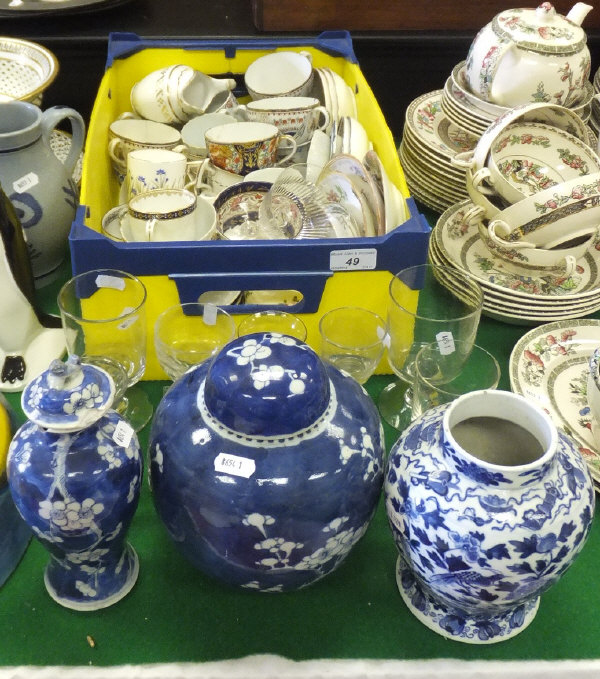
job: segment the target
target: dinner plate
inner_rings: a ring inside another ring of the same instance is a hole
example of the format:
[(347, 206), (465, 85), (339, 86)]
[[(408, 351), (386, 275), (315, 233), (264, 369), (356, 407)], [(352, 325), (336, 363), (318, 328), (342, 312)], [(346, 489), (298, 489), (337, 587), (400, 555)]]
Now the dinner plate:
[(573, 438), (587, 463), (596, 484), (600, 484), (600, 451), (594, 435), (599, 426), (592, 418), (587, 399), (587, 378), (589, 357), (600, 344), (600, 320), (590, 319), (578, 319), (541, 325), (525, 334), (514, 347), (510, 357), (509, 366), (511, 390), (537, 401), (549, 414), (556, 426)]
[(106, 9), (121, 5), (131, 1), (132, 0), (0, 0), (0, 17), (6, 18), (24, 15), (31, 16), (39, 14), (61, 14), (87, 12)]

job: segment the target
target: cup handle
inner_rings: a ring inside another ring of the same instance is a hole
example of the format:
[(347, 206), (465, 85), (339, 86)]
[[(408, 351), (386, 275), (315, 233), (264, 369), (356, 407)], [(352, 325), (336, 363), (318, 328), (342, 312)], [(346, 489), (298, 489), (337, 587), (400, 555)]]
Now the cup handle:
[(291, 146), (290, 151), (281, 159), (274, 164), (277, 166), (281, 165), (291, 159), (296, 152), (297, 148), (297, 143), (295, 139), (290, 135), (284, 134), (285, 135), (280, 135), (279, 139), (278, 146), (280, 145), (282, 140), (289, 141)]
[(471, 182), (473, 187), (481, 194), (486, 196), (495, 195), (495, 193), (493, 189), (487, 186), (483, 186), (483, 182), (487, 180), (488, 182), (492, 183), (491, 173), (487, 166), (476, 171), (471, 177)]
[(473, 167), (474, 157), (474, 151), (471, 150), (458, 153), (450, 159), (451, 164), (457, 167), (468, 169)]
[(307, 51), (303, 51), (305, 50), (298, 52), (307, 59), (311, 64), (312, 66), (312, 54)]
[(320, 119), (322, 114), (323, 118), (323, 123), (318, 125), (316, 129), (321, 130), (325, 130), (330, 123), (331, 118), (329, 110), (323, 106), (319, 106), (315, 109), (319, 112), (319, 117)]
[[(522, 249), (527, 248), (532, 249), (536, 247), (535, 244), (523, 241), (508, 241), (504, 239), (509, 235), (511, 230), (508, 224), (501, 219), (493, 219), (488, 225), (488, 234), (493, 243), (500, 247), (505, 249), (508, 247), (515, 249)], [(497, 234), (497, 228), (501, 232)]]
[(108, 152), (110, 157), (113, 162), (119, 165), (125, 165), (125, 159), (121, 156), (120, 158), (117, 154), (117, 151), (120, 147), (120, 141), (118, 138), (114, 138), (109, 141), (108, 146)]
[(575, 256), (569, 255), (565, 257), (565, 275), (570, 277), (575, 273), (576, 269), (576, 261)]

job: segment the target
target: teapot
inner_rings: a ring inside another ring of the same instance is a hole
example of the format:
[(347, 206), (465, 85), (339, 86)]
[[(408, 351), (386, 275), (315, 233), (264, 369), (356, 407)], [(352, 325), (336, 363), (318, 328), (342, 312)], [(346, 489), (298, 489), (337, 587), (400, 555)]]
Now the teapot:
[[(44, 111), (32, 103), (21, 101), (0, 102), (0, 182), (14, 207), (23, 228), (35, 281), (37, 287), (50, 280), (46, 276), (56, 270), (67, 254), (68, 236), (78, 203), (78, 189), (73, 179), (72, 174), (83, 147), (85, 135), (85, 124), (80, 114), (73, 109), (62, 106), (55, 106)], [(71, 146), (63, 163), (52, 150), (51, 138), (56, 128), (67, 119), (71, 126)]]
[(589, 78), (591, 63), (585, 31), (580, 26), (592, 6), (580, 2), (576, 3), (565, 17), (557, 13), (553, 5), (548, 2), (544, 2), (535, 9), (510, 9), (497, 14), (492, 21), (480, 30), (470, 47), (465, 66), (466, 81), (473, 93), (485, 100), (502, 106), (513, 107), (529, 102), (545, 102), (567, 107), (578, 105), (586, 96), (586, 85)]

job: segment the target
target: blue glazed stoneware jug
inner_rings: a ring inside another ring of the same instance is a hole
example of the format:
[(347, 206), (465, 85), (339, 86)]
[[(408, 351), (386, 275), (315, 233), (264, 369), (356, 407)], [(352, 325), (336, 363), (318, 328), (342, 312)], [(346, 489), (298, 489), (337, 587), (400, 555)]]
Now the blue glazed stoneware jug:
[(322, 361), (310, 347), (289, 336), (275, 333), (255, 333), (233, 340), (212, 360), (194, 367), (173, 384), (155, 411), (150, 443), (150, 477), (156, 509), (179, 550), (201, 571), (231, 585), (268, 592), (289, 591), (308, 585), (336, 569), (366, 531), (378, 503), (383, 477), (384, 439), (378, 412), (364, 389), (349, 376)]
[(29, 419), (16, 433), (9, 447), (7, 471), (11, 494), (21, 515), (51, 556), (45, 571), (45, 585), (50, 596), (61, 605), (76, 610), (94, 610), (109, 606), (123, 598), (135, 584), (139, 567), (137, 554), (125, 538), (138, 503), (142, 470), (140, 447), (134, 431), (120, 415), (110, 408), (114, 397), (115, 387), (108, 373), (97, 367), (80, 363), (78, 357), (70, 357), (67, 362), (53, 361), (49, 369), (27, 385), (22, 396), (23, 411)]
[[(36, 285), (44, 284), (44, 279), (60, 265), (68, 250), (68, 236), (78, 203), (78, 189), (72, 177), (73, 171), (82, 150), (85, 137), (85, 124), (79, 112), (67, 107), (56, 106), (43, 111), (32, 103), (20, 101), (0, 102), (0, 183), (11, 201), (24, 230)], [(71, 145), (64, 162), (60, 161), (52, 150), (51, 138), (56, 129), (64, 121), (69, 121), (71, 128)]]

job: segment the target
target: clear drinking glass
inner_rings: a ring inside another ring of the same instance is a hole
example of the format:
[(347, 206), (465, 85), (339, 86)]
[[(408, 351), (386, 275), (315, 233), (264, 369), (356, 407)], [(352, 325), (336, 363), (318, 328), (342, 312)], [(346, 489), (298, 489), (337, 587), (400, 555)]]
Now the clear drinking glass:
[(174, 381), (194, 366), (216, 355), (221, 348), (235, 337), (236, 331), (234, 319), (223, 309), (215, 305), (191, 302), (171, 306), (159, 315), (154, 325), (154, 344), (157, 358), (165, 373)]
[(373, 373), (381, 359), (385, 348), (384, 342), (386, 335), (385, 321), (377, 314), (367, 309), (359, 307), (340, 307), (324, 314), (319, 323), (319, 328), (321, 336), (321, 357), (338, 368), (348, 373), (362, 385)]
[(307, 336), (307, 330), (305, 325), (301, 319), (291, 313), (279, 310), (272, 310), (270, 309), (257, 312), (252, 314), (240, 321), (238, 328), (238, 337), (257, 332), (273, 332), (291, 336), (305, 343)]
[(450, 402), (464, 394), (474, 391), (497, 388), (501, 375), (500, 367), (495, 357), (479, 345), (456, 341), (449, 346), (436, 342), (423, 346), (415, 357), (412, 406), (412, 415), (414, 419), (430, 408)]
[(134, 387), (144, 373), (146, 362), (146, 344), (147, 330), (145, 313), (146, 289), (142, 282), (132, 274), (112, 269), (96, 269), (75, 276), (65, 283), (58, 294), (57, 300), (69, 355), (79, 355), (82, 361), (104, 368), (111, 376), (115, 383), (116, 391), (114, 406), (138, 432), (152, 417), (152, 405), (143, 390)]
[(378, 403), (380, 414), (387, 423), (399, 430), (404, 429), (412, 420), (412, 384), (414, 376), (414, 360), (420, 348), (433, 342), (444, 344), (459, 342), (466, 346), (474, 344), (482, 310), (483, 292), (477, 281), (468, 275), (455, 269), (431, 264), (410, 266), (396, 274), (390, 282), (388, 305), (388, 359), (391, 368), (400, 379), (392, 382), (381, 392)]

